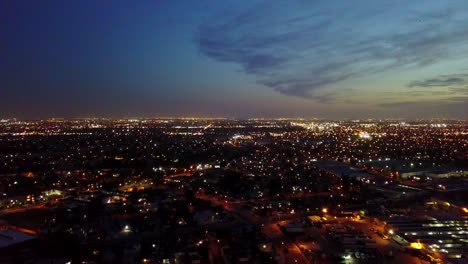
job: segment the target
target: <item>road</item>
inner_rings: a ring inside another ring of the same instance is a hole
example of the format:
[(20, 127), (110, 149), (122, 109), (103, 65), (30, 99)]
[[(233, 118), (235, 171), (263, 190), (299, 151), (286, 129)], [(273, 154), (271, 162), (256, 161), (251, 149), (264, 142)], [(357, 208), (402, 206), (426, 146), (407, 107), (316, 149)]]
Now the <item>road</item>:
[(45, 203), (38, 203), (34, 204), (25, 206), (12, 208), (4, 209), (0, 210), (0, 215), (4, 215), (13, 213), (17, 213), (26, 211), (34, 209), (41, 209), (45, 208)]
[[(263, 224), (262, 231), (268, 239), (270, 239), (273, 244), (277, 250), (277, 252), (280, 256), (280, 263), (290, 264), (299, 263), (310, 263), (307, 258), (296, 244), (287, 237), (284, 234), (276, 223), (271, 223), (267, 224)], [(287, 249), (287, 253), (284, 253), (285, 249)]]
[[(230, 213), (241, 221), (256, 225), (262, 225), (262, 233), (272, 242), (276, 249), (276, 253), (280, 256), (279, 263), (290, 264), (308, 264), (310, 263), (307, 258), (298, 247), (297, 244), (290, 240), (280, 229), (276, 221), (271, 218), (262, 218), (241, 206), (245, 203), (239, 201), (233, 202), (218, 198), (218, 197), (211, 196), (201, 193), (197, 194), (197, 198), (210, 201), (215, 205), (222, 206), (226, 211)], [(285, 249), (287, 249), (287, 253), (285, 253)]]
[(208, 242), (209, 255), (210, 263), (213, 264), (220, 264), (224, 263), (224, 261), (221, 251), (219, 240), (217, 240), (213, 237), (210, 235), (208, 235), (207, 244)]

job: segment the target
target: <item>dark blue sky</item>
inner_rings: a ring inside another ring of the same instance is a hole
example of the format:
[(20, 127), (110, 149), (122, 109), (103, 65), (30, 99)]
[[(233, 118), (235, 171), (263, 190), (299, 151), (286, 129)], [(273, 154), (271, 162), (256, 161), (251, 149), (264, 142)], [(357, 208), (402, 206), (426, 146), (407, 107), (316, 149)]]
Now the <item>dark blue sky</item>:
[(130, 117), (145, 116), (310, 117), (351, 118), (362, 117), (468, 117), (468, 1), (415, 0), (295, 1), (91, 1), (22, 1), (0, 0), (0, 85), (2, 93), (0, 101), (0, 117), (40, 118), (45, 117)]

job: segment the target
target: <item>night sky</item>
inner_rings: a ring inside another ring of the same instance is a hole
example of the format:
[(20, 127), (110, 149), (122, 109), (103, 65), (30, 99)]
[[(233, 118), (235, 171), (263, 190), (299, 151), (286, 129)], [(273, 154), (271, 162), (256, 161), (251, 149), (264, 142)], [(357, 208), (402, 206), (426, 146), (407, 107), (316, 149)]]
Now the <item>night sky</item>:
[(116, 1), (85, 0), (73, 1), (0, 0), (0, 118), (94, 117), (159, 117), (164, 116), (263, 117), (378, 118), (396, 117), (411, 118), (468, 118), (468, 0), (406, 0), (248, 1), (223, 1), (215, 0), (193, 1)]

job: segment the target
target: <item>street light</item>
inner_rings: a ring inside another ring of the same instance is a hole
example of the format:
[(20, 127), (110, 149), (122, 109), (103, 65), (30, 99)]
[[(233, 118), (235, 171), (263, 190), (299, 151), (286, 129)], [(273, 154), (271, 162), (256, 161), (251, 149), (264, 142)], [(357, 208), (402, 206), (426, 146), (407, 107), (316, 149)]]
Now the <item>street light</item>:
[(325, 215), (328, 211), (328, 209), (327, 208), (323, 208), (322, 211)]
[(416, 249), (422, 249), (423, 247), (423, 245), (418, 241), (419, 242), (414, 242), (410, 243), (410, 247)]
[(131, 231), (130, 227), (128, 226), (130, 225), (125, 225), (123, 231), (125, 233), (127, 233)]

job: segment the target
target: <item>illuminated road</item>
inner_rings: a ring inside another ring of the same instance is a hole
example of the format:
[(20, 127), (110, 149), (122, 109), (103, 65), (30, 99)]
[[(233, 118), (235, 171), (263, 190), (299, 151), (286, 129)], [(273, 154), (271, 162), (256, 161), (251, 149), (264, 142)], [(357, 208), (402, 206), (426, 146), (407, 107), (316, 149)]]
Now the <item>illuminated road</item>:
[(212, 237), (213, 236), (208, 235), (208, 242), (209, 255), (210, 263), (213, 264), (218, 264), (225, 263), (221, 254), (221, 250), (219, 242)]
[[(262, 231), (266, 237), (270, 240), (277, 249), (276, 251), (280, 256), (279, 263), (289, 264), (293, 264), (297, 263), (302, 264), (306, 264), (310, 263), (296, 244), (287, 237), (284, 234), (280, 229), (276, 221), (270, 218), (264, 219), (254, 214), (249, 210), (242, 207), (243, 202), (232, 202), (214, 197), (198, 193), (197, 198), (211, 201), (213, 204), (221, 206), (228, 212), (229, 212), (241, 221), (247, 222), (251, 224), (262, 225)], [(284, 253), (286, 248), (288, 253)]]
[(12, 208), (0, 210), (0, 215), (4, 215), (14, 213), (18, 213), (23, 212), (28, 210), (37, 209), (41, 209), (45, 208), (45, 203), (40, 203), (38, 204), (31, 205), (20, 207)]
[[(278, 249), (277, 252), (280, 254), (282, 262), (279, 263), (291, 264), (298, 263), (310, 263), (296, 244), (289, 240), (280, 229), (276, 223), (269, 223), (271, 224), (266, 224), (262, 227), (262, 231), (272, 242)], [(284, 254), (284, 250), (287, 249), (288, 253)]]
[[(221, 206), (241, 221), (262, 226), (262, 231), (267, 238), (272, 242), (276, 249), (276, 252), (279, 256), (278, 262), (286, 264), (303, 263), (310, 263), (306, 257), (295, 243), (288, 238), (280, 229), (275, 219), (266, 217), (260, 217), (242, 206), (246, 202), (240, 201), (233, 202), (199, 193), (197, 197), (201, 199), (211, 201), (213, 204)], [(383, 232), (382, 227), (375, 226), (368, 219), (356, 221), (345, 221), (359, 229), (370, 235), (377, 244), (379, 248), (384, 249), (386, 253), (391, 250), (396, 258), (382, 260), (382, 263), (408, 263), (419, 264), (428, 263), (414, 256), (401, 252), (402, 247), (391, 240), (385, 240), (370, 231), (371, 228), (378, 229)], [(321, 244), (326, 248), (332, 248), (327, 239), (321, 235), (317, 237)], [(296, 218), (301, 216), (297, 214), (285, 218)], [(355, 263), (363, 263), (356, 259), (350, 259)]]

